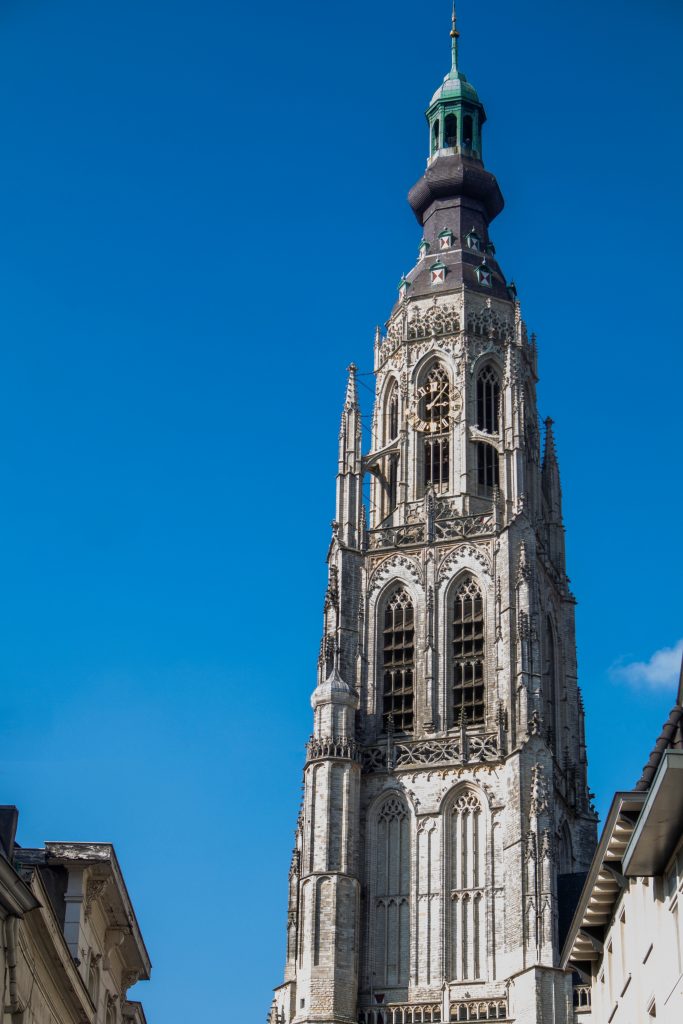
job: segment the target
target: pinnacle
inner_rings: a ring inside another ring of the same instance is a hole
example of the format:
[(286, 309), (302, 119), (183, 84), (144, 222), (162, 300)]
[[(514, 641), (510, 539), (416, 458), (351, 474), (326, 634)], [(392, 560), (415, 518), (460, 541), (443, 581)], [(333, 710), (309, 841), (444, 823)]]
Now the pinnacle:
[(347, 383), (345, 403), (345, 408), (354, 407), (358, 406), (357, 385), (356, 379), (357, 369), (357, 365), (351, 362), (347, 369), (349, 375)]

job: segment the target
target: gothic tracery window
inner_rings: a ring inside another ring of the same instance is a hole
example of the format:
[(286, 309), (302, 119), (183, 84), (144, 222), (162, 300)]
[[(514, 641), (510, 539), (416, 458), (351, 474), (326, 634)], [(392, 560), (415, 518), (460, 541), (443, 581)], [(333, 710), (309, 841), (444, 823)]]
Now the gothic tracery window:
[(485, 951), (485, 928), (486, 924), (485, 901), (485, 849), (486, 843), (483, 808), (479, 796), (467, 790), (454, 801), (447, 819), (447, 827), (449, 886), (451, 895), (449, 928), (450, 980), (471, 980), (483, 978), (486, 972)]
[(468, 723), (480, 723), (484, 721), (485, 709), (485, 694), (484, 673), (485, 651), (483, 601), (480, 589), (473, 578), (468, 577), (459, 586), (454, 596), (452, 628), (452, 701), (453, 721), (457, 724), (464, 715)]
[(498, 376), (492, 367), (488, 365), (478, 374), (476, 392), (476, 417), (477, 427), (482, 431), (493, 434), (499, 434), (500, 385)]
[(478, 442), (476, 446), (477, 452), (477, 477), (478, 493), (485, 497), (491, 497), (495, 488), (499, 488), (499, 458), (497, 450), (491, 445), (484, 442)]
[(397, 797), (391, 797), (382, 804), (377, 817), (377, 836), (374, 879), (373, 934), (374, 987), (407, 987), (409, 977), (410, 933), (409, 901), (410, 897), (410, 818), (405, 803)]
[(385, 442), (385, 444), (395, 439), (398, 435), (399, 410), (398, 389), (394, 380), (390, 390), (386, 407), (387, 412)]
[(411, 733), (413, 728), (414, 682), (414, 612), (412, 603), (405, 589), (401, 588), (395, 592), (387, 604), (384, 615), (383, 646), (383, 720), (385, 729), (391, 727), (398, 733)]
[(450, 388), (448, 374), (442, 365), (436, 364), (429, 373), (419, 392), (421, 396), (420, 407), (420, 418), (425, 429), (426, 436), (424, 440), (424, 485), (431, 485), (438, 491), (447, 491), (449, 480), (450, 450), (449, 438)]

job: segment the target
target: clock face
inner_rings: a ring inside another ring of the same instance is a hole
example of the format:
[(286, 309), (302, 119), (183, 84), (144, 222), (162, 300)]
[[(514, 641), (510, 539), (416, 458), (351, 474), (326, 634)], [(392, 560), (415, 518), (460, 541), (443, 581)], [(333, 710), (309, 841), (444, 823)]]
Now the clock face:
[(411, 409), (408, 415), (409, 421), (416, 430), (426, 433), (444, 433), (457, 418), (462, 408), (462, 400), (459, 392), (455, 389), (449, 388), (448, 382), (442, 381), (431, 381), (418, 389)]

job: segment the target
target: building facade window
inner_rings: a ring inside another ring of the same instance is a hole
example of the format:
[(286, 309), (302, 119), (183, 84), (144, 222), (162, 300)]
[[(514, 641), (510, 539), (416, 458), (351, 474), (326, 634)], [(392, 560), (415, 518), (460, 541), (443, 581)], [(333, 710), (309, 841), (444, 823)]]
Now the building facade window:
[(381, 987), (407, 987), (409, 979), (410, 941), (410, 819), (407, 807), (401, 799), (393, 797), (383, 803), (378, 813), (376, 823), (377, 839), (375, 853), (373, 916), (372, 926), (374, 962), (371, 966), (375, 990)]
[(420, 418), (426, 434), (423, 453), (424, 463), (424, 487), (431, 485), (439, 492), (447, 491), (449, 484), (450, 458), (449, 423), (450, 405), (450, 388), (448, 375), (443, 367), (437, 364), (429, 373), (424, 384), (420, 389)]
[(477, 451), (477, 483), (479, 496), (491, 497), (495, 488), (499, 488), (499, 459), (497, 450), (491, 445), (481, 441), (476, 445)]
[(486, 973), (485, 932), (486, 919), (485, 896), (485, 818), (479, 796), (472, 792), (464, 792), (455, 800), (446, 818), (450, 901), (448, 933), (449, 965), (450, 981), (480, 980)]
[(452, 711), (453, 723), (458, 724), (463, 718), (469, 723), (483, 723), (485, 715), (485, 683), (484, 678), (485, 658), (484, 613), (481, 592), (474, 578), (468, 577), (460, 584), (454, 596), (452, 622)]
[(499, 433), (500, 421), (499, 411), (500, 407), (500, 384), (498, 376), (494, 369), (489, 364), (478, 374), (476, 389), (476, 417), (477, 427), (484, 432), (497, 435)]
[(385, 731), (390, 728), (399, 733), (413, 733), (414, 692), (414, 612), (413, 605), (405, 589), (401, 588), (395, 592), (386, 605), (384, 616), (383, 643), (383, 722)]

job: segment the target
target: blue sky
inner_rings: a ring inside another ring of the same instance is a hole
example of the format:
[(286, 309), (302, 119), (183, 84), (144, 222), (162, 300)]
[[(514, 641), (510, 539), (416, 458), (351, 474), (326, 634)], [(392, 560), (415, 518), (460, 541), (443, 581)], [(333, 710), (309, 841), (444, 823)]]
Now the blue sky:
[[(20, 806), (20, 841), (113, 840), (154, 962), (153, 982), (137, 987), (151, 1023), (180, 1024), (195, 992), (212, 1018), (263, 1019), (282, 966), (287, 875), (318, 646), (345, 367), (352, 359), (369, 371), (374, 325), (385, 320), (421, 236), (404, 197), (424, 168), (427, 140), (423, 109), (448, 66), (449, 3), (252, 4), (239, 8), (214, 0), (124, 0), (108, 5), (77, 0), (5, 0), (0, 13), (0, 468), (5, 489), (0, 512), (0, 799)], [(517, 283), (526, 320), (539, 337), (540, 413), (554, 417), (565, 499), (569, 571), (576, 596), (580, 675), (587, 711), (591, 782), (603, 813), (613, 790), (633, 784), (674, 698), (672, 653), (681, 638), (680, 312), (682, 9), (672, 0), (561, 4), (461, 1), (461, 64), (487, 105), (485, 162), (497, 175), (508, 205), (492, 229), (502, 267)]]

